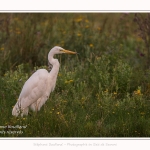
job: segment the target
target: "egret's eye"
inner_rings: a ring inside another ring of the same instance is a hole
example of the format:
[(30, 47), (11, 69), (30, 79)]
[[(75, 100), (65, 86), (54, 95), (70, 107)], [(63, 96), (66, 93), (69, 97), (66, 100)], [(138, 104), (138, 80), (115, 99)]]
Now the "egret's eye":
[(63, 52), (65, 50), (61, 49), (60, 48), (60, 52)]

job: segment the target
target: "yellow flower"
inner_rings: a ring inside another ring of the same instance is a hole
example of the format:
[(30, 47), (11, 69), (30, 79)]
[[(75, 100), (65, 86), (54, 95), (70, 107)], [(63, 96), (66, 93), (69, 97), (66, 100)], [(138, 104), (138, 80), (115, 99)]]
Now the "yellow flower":
[(100, 27), (97, 28), (100, 32), (101, 28)]
[(141, 91), (139, 90), (137, 90), (137, 94), (140, 95), (141, 93)]
[(139, 114), (144, 115), (145, 115), (145, 112), (142, 112)]
[(21, 32), (20, 31), (16, 31), (16, 34), (20, 34)]
[(117, 95), (117, 92), (112, 93), (115, 95)]
[(107, 93), (108, 91), (108, 89), (107, 89), (103, 92)]
[(61, 32), (64, 34), (66, 34), (66, 31)]
[(58, 76), (62, 76), (63, 75), (59, 73)]
[(70, 82), (66, 81), (65, 80), (65, 84), (68, 84)]
[(139, 42), (143, 40), (141, 37), (137, 37), (136, 40)]
[(88, 23), (90, 21), (86, 19), (85, 22)]
[(79, 37), (82, 35), (79, 33), (76, 35)]
[(99, 97), (99, 94), (97, 92), (96, 97)]
[(64, 100), (61, 102), (65, 103), (68, 101)]
[(84, 101), (85, 99), (85, 97), (83, 97), (80, 99)]
[(65, 81), (66, 84), (73, 82), (73, 80), (68, 80), (70, 81)]
[(139, 89), (136, 91), (134, 91), (134, 94), (137, 95), (142, 95), (141, 90)]
[(91, 47), (94, 47), (93, 44), (88, 45)]
[(81, 16), (80, 18), (75, 19), (75, 22), (81, 22), (82, 20)]
[(16, 28), (16, 29), (15, 33), (18, 34), (22, 33), (21, 32), (19, 28)]
[(101, 57), (97, 57), (96, 55), (96, 59), (98, 60), (102, 58)]
[(47, 26), (49, 22), (48, 21), (47, 19), (44, 23), (43, 21), (43, 25), (46, 26)]
[(117, 107), (118, 107), (118, 103), (114, 105), (116, 106)]
[(3, 51), (4, 49), (4, 47), (1, 47), (0, 50)]
[(58, 115), (61, 113), (59, 112), (55, 113)]
[(19, 20), (19, 18), (15, 17), (14, 19), (15, 21)]

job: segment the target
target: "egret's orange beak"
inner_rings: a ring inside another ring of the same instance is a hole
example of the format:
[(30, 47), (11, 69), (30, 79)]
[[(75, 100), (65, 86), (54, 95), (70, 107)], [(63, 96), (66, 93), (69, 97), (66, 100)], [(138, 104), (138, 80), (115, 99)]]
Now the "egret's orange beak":
[(75, 52), (67, 50), (62, 50), (62, 52), (70, 54), (77, 54), (77, 52)]

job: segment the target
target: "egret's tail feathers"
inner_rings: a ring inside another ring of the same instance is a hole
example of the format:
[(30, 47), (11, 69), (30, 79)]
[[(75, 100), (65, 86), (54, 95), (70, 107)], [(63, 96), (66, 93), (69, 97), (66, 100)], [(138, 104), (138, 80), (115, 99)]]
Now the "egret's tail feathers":
[(12, 115), (17, 117), (20, 113), (20, 110), (18, 106), (17, 107), (17, 103), (13, 108), (12, 113)]
[(21, 115), (23, 118), (24, 115), (28, 115), (28, 107), (24, 109), (21, 108), (21, 106), (20, 108), (18, 104), (16, 104), (13, 109), (12, 111), (12, 115), (18, 117), (16, 116)]

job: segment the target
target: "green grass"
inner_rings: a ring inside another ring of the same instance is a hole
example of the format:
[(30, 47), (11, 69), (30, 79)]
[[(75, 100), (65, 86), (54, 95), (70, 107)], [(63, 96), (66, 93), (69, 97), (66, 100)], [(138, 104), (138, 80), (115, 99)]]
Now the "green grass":
[[(0, 14), (0, 69), (1, 73), (0, 84), (0, 136), (3, 137), (150, 137), (150, 100), (150, 73), (149, 69), (145, 67), (147, 55), (144, 40), (138, 36), (134, 29), (138, 27), (133, 20), (135, 14), (107, 14), (97, 13), (85, 14), (73, 13), (57, 14), (53, 13), (41, 14)], [(19, 117), (14, 117), (11, 115), (12, 109), (17, 100), (25, 81), (31, 76), (34, 71), (40, 68), (47, 68), (47, 54), (54, 45), (58, 45), (70, 50), (80, 53), (75, 56), (65, 54), (57, 56), (61, 65), (57, 80), (56, 87), (54, 91), (46, 103), (39, 112), (29, 112), (29, 116)], [(139, 55), (138, 48), (145, 56)]]

